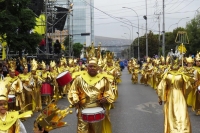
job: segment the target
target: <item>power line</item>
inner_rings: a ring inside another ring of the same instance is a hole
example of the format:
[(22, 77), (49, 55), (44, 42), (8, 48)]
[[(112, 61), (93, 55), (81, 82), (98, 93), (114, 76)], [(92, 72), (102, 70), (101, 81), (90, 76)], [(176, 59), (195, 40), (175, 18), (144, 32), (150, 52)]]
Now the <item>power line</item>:
[[(112, 18), (118, 21), (127, 25), (132, 26), (136, 28), (138, 28), (137, 26), (131, 25), (127, 23), (123, 22), (125, 21), (120, 21), (120, 20), (116, 18), (118, 17), (115, 17), (97, 8), (92, 5), (86, 1), (85, 0), (81, 0), (83, 1), (90, 6), (99, 11)], [(139, 26), (139, 29), (143, 29), (141, 28)], [(154, 31), (156, 31), (155, 29)]]

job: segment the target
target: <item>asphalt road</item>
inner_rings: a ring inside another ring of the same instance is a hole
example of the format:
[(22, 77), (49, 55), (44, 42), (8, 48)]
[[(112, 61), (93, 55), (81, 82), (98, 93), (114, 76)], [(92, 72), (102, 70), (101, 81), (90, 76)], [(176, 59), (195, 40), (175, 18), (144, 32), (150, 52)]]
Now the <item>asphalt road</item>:
[[(163, 109), (162, 111), (163, 106), (160, 106), (157, 102), (157, 96), (155, 92), (151, 87), (142, 85), (140, 84), (132, 84), (131, 80), (131, 76), (128, 72), (126, 68), (122, 73), (122, 82), (118, 87), (119, 92), (119, 96), (118, 100), (114, 103), (115, 107), (115, 108), (111, 110), (111, 119), (112, 123), (113, 133), (163, 133)], [(73, 114), (68, 115), (64, 120), (67, 121), (68, 125), (67, 127), (62, 128), (51, 131), (51, 133), (76, 133), (76, 127), (77, 121), (75, 112), (72, 108)], [(192, 128), (192, 132), (195, 133), (200, 133), (200, 117), (195, 115), (194, 112), (192, 112), (190, 107), (188, 107), (188, 111), (189, 111)], [(33, 125), (33, 123), (36, 118), (38, 114), (39, 113), (34, 113), (33, 117), (30, 118), (25, 121), (24, 124), (26, 128), (28, 133), (32, 133)], [(67, 100), (68, 99), (61, 99), (57, 105), (61, 108), (67, 107), (69, 104)]]

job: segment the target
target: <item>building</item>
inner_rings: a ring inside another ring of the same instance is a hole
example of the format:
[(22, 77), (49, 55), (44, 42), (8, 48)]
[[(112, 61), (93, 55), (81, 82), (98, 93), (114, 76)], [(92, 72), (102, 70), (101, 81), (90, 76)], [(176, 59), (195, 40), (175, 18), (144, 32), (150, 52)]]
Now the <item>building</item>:
[[(85, 0), (86, 2), (78, 0), (70, 0), (72, 1), (74, 5), (73, 8), (73, 13), (72, 11), (73, 16), (70, 16), (72, 21), (70, 24), (71, 29), (72, 27), (70, 34), (74, 35), (73, 36), (73, 43), (79, 43), (83, 44), (86, 43), (86, 45), (90, 45), (92, 43), (90, 42), (95, 42), (94, 33), (94, 7), (93, 9), (94, 4), (94, 0)], [(90, 36), (83, 36), (79, 35), (82, 33), (90, 33)]]

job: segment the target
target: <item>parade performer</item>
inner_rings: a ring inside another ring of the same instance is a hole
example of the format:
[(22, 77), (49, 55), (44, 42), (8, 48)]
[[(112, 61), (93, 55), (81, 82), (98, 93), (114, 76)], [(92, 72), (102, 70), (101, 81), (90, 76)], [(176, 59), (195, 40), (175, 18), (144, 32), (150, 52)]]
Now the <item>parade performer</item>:
[(187, 106), (185, 98), (185, 93), (188, 88), (187, 87), (188, 83), (193, 82), (193, 79), (189, 77), (189, 76), (182, 72), (179, 72), (179, 59), (175, 55), (171, 57), (172, 61), (172, 65), (169, 71), (165, 73), (160, 83), (159, 84), (157, 89), (158, 95), (159, 104), (162, 105), (162, 102), (164, 102), (164, 133), (170, 133), (174, 132), (179, 133), (191, 133), (191, 127), (189, 115), (187, 110)]
[(50, 72), (49, 72), (47, 67), (45, 63), (44, 62), (43, 60), (41, 63), (42, 72), (41, 70), (41, 72), (42, 84), (41, 89), (42, 103), (46, 105), (50, 102), (53, 96), (53, 78), (51, 76)]
[(195, 59), (196, 65), (194, 68), (195, 68), (194, 75), (194, 77), (196, 81), (194, 87), (194, 96), (193, 94), (194, 98), (194, 103), (192, 107), (193, 111), (195, 111), (196, 115), (200, 115), (200, 86), (199, 88), (200, 84), (200, 53), (199, 51), (196, 55)]
[[(110, 52), (107, 52), (106, 55), (106, 59), (107, 59), (105, 67), (104, 66), (103, 71), (107, 73), (107, 74), (112, 76), (115, 78), (112, 80), (110, 79), (109, 81), (111, 82), (112, 88), (115, 95), (115, 101), (117, 100), (118, 96), (117, 80), (119, 78), (120, 78), (121, 75), (120, 74), (121, 71), (114, 66), (114, 60), (113, 62), (114, 57), (114, 53)], [(112, 103), (112, 105), (114, 109), (114, 105)]]
[[(92, 123), (88, 122), (81, 117), (84, 113), (85, 109), (88, 110), (94, 111), (94, 109), (102, 109), (101, 111), (106, 111), (103, 109), (106, 104), (112, 103), (114, 100), (114, 96), (111, 85), (107, 78), (105, 74), (98, 73), (97, 58), (93, 57), (91, 57), (88, 62), (87, 71), (82, 72), (81, 75), (77, 76), (74, 80), (69, 91), (68, 95), (68, 99), (69, 101), (72, 105), (76, 106), (77, 112), (78, 122), (77, 129), (77, 133), (101, 133), (105, 131), (107, 131), (107, 133), (112, 133), (111, 128), (111, 124), (109, 118), (106, 116), (104, 120), (102, 120)], [(103, 125), (103, 121), (105, 122)]]
[(42, 81), (41, 77), (37, 75), (37, 70), (38, 64), (36, 60), (34, 58), (31, 62), (31, 74), (30, 78), (31, 76), (30, 80), (34, 82), (32, 83), (33, 87), (33, 97), (34, 95), (33, 102), (33, 110), (36, 111), (40, 111), (42, 109), (41, 94), (40, 90), (41, 88)]
[(153, 77), (152, 75), (153, 79), (153, 83), (152, 86), (153, 84), (152, 88), (154, 88), (156, 90), (159, 83), (160, 82), (159, 77), (160, 75), (159, 68), (161, 61), (160, 63), (160, 59), (157, 58), (153, 60)]
[(34, 122), (34, 126), (33, 131), (35, 133), (47, 133), (53, 130), (58, 128), (65, 127), (67, 124), (67, 122), (63, 122), (62, 120), (70, 113), (72, 113), (72, 111), (69, 111), (69, 107), (65, 108), (67, 109), (60, 110), (57, 106), (55, 102), (53, 102), (55, 101), (51, 102), (48, 106), (44, 108)]
[(141, 76), (140, 83), (145, 84), (143, 85), (148, 85), (152, 86), (152, 81), (153, 77), (152, 79), (152, 73), (153, 67), (151, 63), (151, 59), (152, 58), (148, 57), (147, 56), (146, 63), (145, 62), (142, 66)]
[(50, 68), (49, 72), (50, 70), (50, 75), (51, 75), (53, 82), (52, 80), (54, 94), (53, 97), (56, 101), (60, 98), (61, 98), (60, 94), (59, 93), (58, 82), (57, 84), (56, 78), (58, 75), (58, 74), (55, 61), (50, 61), (50, 66), (49, 70)]
[(22, 83), (18, 77), (19, 76), (15, 76), (16, 62), (15, 60), (10, 60), (8, 61), (9, 65), (9, 73), (5, 79), (7, 81), (14, 86), (10, 86), (9, 91), (10, 89), (8, 97), (11, 99), (12, 99), (10, 103), (9, 101), (9, 110), (19, 110), (23, 109), (24, 105), (23, 90)]
[(137, 84), (138, 82), (138, 74), (140, 71), (140, 66), (141, 65), (137, 64), (136, 60), (131, 61), (133, 62), (132, 66), (133, 64), (132, 75), (132, 79), (131, 77), (132, 83)]
[(31, 81), (30, 74), (29, 72), (28, 74), (28, 68), (27, 61), (23, 56), (21, 63), (21, 64), (23, 67), (23, 73), (18, 76), (20, 80), (21, 80), (23, 85), (24, 101), (24, 108), (25, 106), (24, 110), (34, 110), (32, 109), (33, 97), (33, 89), (31, 84), (33, 84), (33, 81)]
[(13, 111), (9, 112), (8, 109), (8, 94), (9, 88), (6, 87), (8, 87), (10, 83), (7, 81), (4, 80), (0, 81), (0, 113), (0, 133), (26, 133), (26, 130), (23, 124), (20, 120), (20, 118), (26, 118), (31, 116), (32, 114), (32, 112), (31, 111), (20, 114), (19, 113), (18, 111)]
[[(188, 74), (190, 77), (194, 77), (194, 72), (195, 70), (193, 66), (194, 64), (194, 59), (190, 56), (191, 57), (186, 57), (185, 59), (187, 66), (186, 67), (182, 67), (184, 72)], [(191, 84), (189, 85), (190, 89), (189, 92), (190, 90), (190, 92), (188, 96), (186, 96), (187, 101), (187, 105), (191, 106), (194, 105), (195, 99), (194, 98), (194, 94), (196, 90), (196, 89), (193, 88), (193, 84)]]

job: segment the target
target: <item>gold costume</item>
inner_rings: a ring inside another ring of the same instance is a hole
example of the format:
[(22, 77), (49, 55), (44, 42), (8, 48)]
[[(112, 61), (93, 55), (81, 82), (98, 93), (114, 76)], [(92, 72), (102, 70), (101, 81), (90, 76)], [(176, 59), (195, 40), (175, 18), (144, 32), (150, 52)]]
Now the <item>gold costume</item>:
[(131, 80), (132, 78), (132, 83), (137, 84), (138, 82), (138, 75), (140, 71), (140, 66), (141, 65), (137, 64), (136, 60), (134, 60), (132, 65), (133, 67), (132, 72), (132, 76)]
[[(77, 104), (76, 109), (77, 107), (78, 112), (77, 117), (78, 115), (78, 122), (77, 133), (102, 133), (103, 129), (102, 128), (103, 121), (106, 121), (107, 119), (107, 126), (111, 125), (110, 124), (108, 118), (106, 118), (102, 121), (95, 123), (87, 123), (82, 120), (81, 114), (81, 110), (85, 108), (88, 108), (105, 106), (107, 105), (101, 105), (96, 101), (100, 99), (105, 96), (109, 104), (113, 102), (115, 97), (114, 96), (110, 82), (107, 79), (105, 74), (98, 73), (95, 77), (91, 77), (86, 71), (84, 72), (82, 72), (81, 75), (76, 77), (72, 84), (68, 94), (68, 99), (71, 104)], [(111, 127), (108, 127), (108, 128), (104, 127), (104, 130), (108, 130), (109, 129), (111, 130)], [(107, 131), (110, 133), (113, 131), (109, 131)]]
[(28, 74), (19, 74), (19, 78), (22, 82), (23, 86), (24, 100), (24, 106), (25, 106), (24, 110), (34, 110), (32, 109), (33, 97), (33, 91), (30, 85), (31, 80), (30, 77), (30, 73), (26, 73)]
[(31, 111), (25, 112), (21, 114), (20, 115), (18, 111), (7, 112), (8, 106), (7, 104), (8, 100), (8, 94), (9, 88), (10, 84), (9, 86), (9, 81), (3, 80), (1, 81), (0, 82), (0, 102), (4, 101), (6, 102), (2, 105), (0, 105), (5, 107), (3, 108), (7, 111), (6, 112), (2, 113), (1, 111), (0, 116), (0, 133), (26, 133), (25, 127), (24, 126), (20, 121), (19, 119), (22, 118), (30, 117), (32, 114), (32, 112)]
[(176, 70), (174, 71), (170, 71), (165, 74), (159, 85), (157, 89), (158, 95), (160, 101), (164, 101), (164, 133), (192, 133), (191, 128), (189, 115), (187, 109), (187, 105), (184, 97), (187, 87), (187, 85), (189, 82), (190, 77), (187, 76), (183, 73), (181, 73)]
[(38, 111), (42, 109), (41, 94), (41, 90), (40, 92), (42, 81), (41, 77), (37, 75), (37, 69), (38, 65), (36, 60), (34, 58), (31, 62), (31, 74), (30, 78), (33, 82), (33, 97), (34, 95), (33, 101), (34, 99), (33, 106), (33, 110), (34, 110)]

